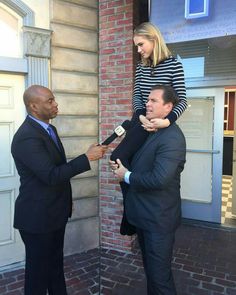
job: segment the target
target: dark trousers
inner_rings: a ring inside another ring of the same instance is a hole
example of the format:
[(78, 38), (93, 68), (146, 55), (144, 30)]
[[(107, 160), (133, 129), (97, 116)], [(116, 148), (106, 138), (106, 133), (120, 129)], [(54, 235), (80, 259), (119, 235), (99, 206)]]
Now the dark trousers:
[(147, 295), (177, 295), (176, 291), (172, 273), (171, 268), (171, 264), (175, 233), (169, 233), (165, 234), (153, 232), (150, 232), (137, 228), (136, 229), (142, 254), (144, 268), (147, 280)]
[[(130, 129), (126, 133), (124, 139), (120, 143), (114, 150), (111, 155), (110, 159), (113, 161), (120, 159), (123, 165), (128, 169), (130, 169), (130, 165), (132, 158), (134, 155), (144, 143), (147, 138), (149, 133), (143, 129), (139, 120), (138, 116), (134, 114), (131, 121), (131, 125)], [(127, 235), (131, 236), (136, 232), (135, 227), (129, 223), (126, 217), (125, 208), (124, 208), (123, 215), (120, 228), (120, 233), (123, 235)], [(123, 202), (125, 206), (125, 200), (129, 185), (122, 181), (120, 184), (124, 202)]]
[(63, 256), (64, 238), (65, 228), (52, 232), (44, 234), (34, 234), (30, 233), (20, 230), (21, 237), (25, 245), (26, 254), (25, 277), (25, 295), (46, 295), (48, 290), (48, 295), (67, 295), (64, 275), (63, 264)]

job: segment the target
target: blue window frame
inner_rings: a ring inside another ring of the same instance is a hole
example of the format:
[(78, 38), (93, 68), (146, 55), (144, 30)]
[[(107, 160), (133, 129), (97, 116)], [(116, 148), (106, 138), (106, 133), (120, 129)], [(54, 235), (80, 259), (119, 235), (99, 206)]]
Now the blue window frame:
[(209, 10), (209, 0), (185, 0), (185, 18), (187, 19), (204, 17), (208, 16)]

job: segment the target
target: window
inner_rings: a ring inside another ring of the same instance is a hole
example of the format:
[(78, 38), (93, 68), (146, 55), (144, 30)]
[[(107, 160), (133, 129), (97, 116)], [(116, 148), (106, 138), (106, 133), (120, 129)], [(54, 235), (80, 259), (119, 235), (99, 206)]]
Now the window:
[(168, 44), (168, 46), (174, 56), (178, 56), (178, 58), (182, 61), (185, 73), (185, 78), (189, 79), (212, 80), (212, 79), (217, 80), (224, 78), (227, 79), (231, 78), (235, 79), (236, 75), (236, 36), (227, 36), (215, 38), (198, 40), (195, 41), (183, 42)]
[(208, 16), (209, 8), (209, 0), (185, 0), (185, 18), (188, 19), (203, 17)]
[(0, 4), (0, 35), (1, 41), (0, 52), (0, 56), (9, 57), (22, 57), (22, 35), (21, 31), (23, 23), (22, 24), (22, 19), (15, 13), (4, 5)]

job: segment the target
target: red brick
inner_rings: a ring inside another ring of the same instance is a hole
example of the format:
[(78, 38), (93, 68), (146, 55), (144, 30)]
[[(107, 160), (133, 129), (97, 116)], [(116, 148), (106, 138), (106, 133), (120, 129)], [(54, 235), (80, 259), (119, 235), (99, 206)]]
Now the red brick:
[[(100, 87), (100, 114), (101, 120), (100, 131), (100, 135), (102, 139), (112, 133), (115, 127), (127, 118), (131, 117), (132, 109), (132, 92), (134, 72), (133, 61), (133, 47), (132, 43), (133, 21), (133, 1), (107, 1), (101, 1), (99, 15), (101, 24), (99, 29), (100, 55), (99, 67), (100, 71), (99, 83)], [(120, 189), (118, 181), (114, 179), (112, 174), (104, 161), (101, 162), (100, 184), (101, 206), (100, 210), (101, 218), (101, 236), (102, 244), (120, 250), (128, 250), (131, 246), (131, 242), (119, 234), (119, 229), (123, 208), (121, 199), (118, 200), (116, 196), (121, 196)], [(118, 139), (110, 146), (113, 148), (121, 141)], [(111, 240), (107, 238), (111, 236), (110, 229), (115, 234)], [(115, 9), (113, 14), (110, 9)]]
[(8, 285), (8, 289), (10, 290), (14, 290), (18, 289), (23, 288), (24, 284), (24, 281), (18, 281), (18, 282), (11, 284)]
[[(107, 30), (112, 29), (116, 26), (116, 25), (115, 21), (111, 22), (106, 22), (108, 21), (105, 22), (100, 24), (100, 30), (107, 29)], [(103, 32), (107, 34), (107, 31), (105, 31)], [(101, 35), (103, 34), (102, 32)]]
[(13, 277), (8, 277), (10, 278), (4, 278), (0, 280), (0, 286), (2, 286), (7, 285), (16, 281), (17, 280)]
[(118, 26), (123, 26), (130, 25), (130, 19), (125, 19), (123, 20), (118, 20), (117, 23)]
[(197, 274), (193, 274), (192, 276), (193, 278), (201, 281), (212, 282), (213, 281), (213, 277), (211, 277), (203, 275)]
[(212, 277), (220, 278), (224, 279), (225, 277), (225, 273), (221, 272), (218, 272), (210, 270), (205, 270), (205, 272), (204, 273), (209, 276), (214, 276)]
[(195, 273), (202, 274), (203, 273), (203, 269), (197, 267), (186, 265), (183, 267), (183, 270)]
[(110, 15), (114, 15), (115, 10), (113, 9), (115, 8), (112, 8), (108, 9), (100, 9), (99, 12), (100, 17), (101, 16)]
[(227, 288), (226, 290), (226, 294), (229, 295), (236, 295), (236, 289), (234, 288)]
[[(209, 290), (204, 289), (195, 287), (189, 287), (189, 293), (186, 294), (197, 295), (209, 295), (211, 294)], [(181, 289), (182, 291), (182, 286)]]
[(108, 8), (108, 3), (101, 3), (103, 4), (99, 4), (99, 10), (104, 10)]
[(111, 1), (108, 1), (108, 5), (109, 9), (111, 7), (118, 7), (122, 5), (124, 5), (124, 1), (122, 0), (113, 1), (115, 0)]
[(210, 284), (210, 283), (203, 282), (202, 285), (202, 287), (206, 289), (215, 291), (222, 292), (224, 291), (224, 287), (214, 284)]
[(107, 30), (107, 32), (109, 35), (116, 34), (117, 38), (119, 35), (120, 34), (124, 32), (124, 27), (119, 27), (113, 28), (115, 27), (112, 28)]
[(100, 52), (100, 53), (105, 55), (110, 54), (111, 54), (115, 53), (115, 49), (114, 48), (111, 48), (107, 49), (102, 49)]
[(109, 22), (114, 21), (118, 21), (119, 20), (124, 19), (124, 14), (117, 14), (115, 15), (109, 16), (108, 19)]
[(217, 284), (228, 287), (234, 287), (235, 289), (236, 285), (236, 282), (225, 280), (217, 278), (216, 279), (215, 281), (216, 283)]
[(6, 290), (6, 286), (2, 286), (1, 288), (0, 286), (0, 294), (5, 294)]

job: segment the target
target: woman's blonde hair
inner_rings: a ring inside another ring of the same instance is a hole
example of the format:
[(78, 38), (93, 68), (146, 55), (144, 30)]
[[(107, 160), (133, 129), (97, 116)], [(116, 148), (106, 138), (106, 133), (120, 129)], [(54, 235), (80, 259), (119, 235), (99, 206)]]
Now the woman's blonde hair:
[(153, 60), (149, 59), (151, 58), (146, 59), (142, 57), (141, 58), (143, 64), (147, 66), (155, 66), (162, 61), (170, 57), (171, 53), (166, 44), (159, 29), (156, 26), (149, 22), (145, 22), (141, 24), (134, 30), (134, 36), (142, 36), (149, 40), (154, 42), (153, 55)]

